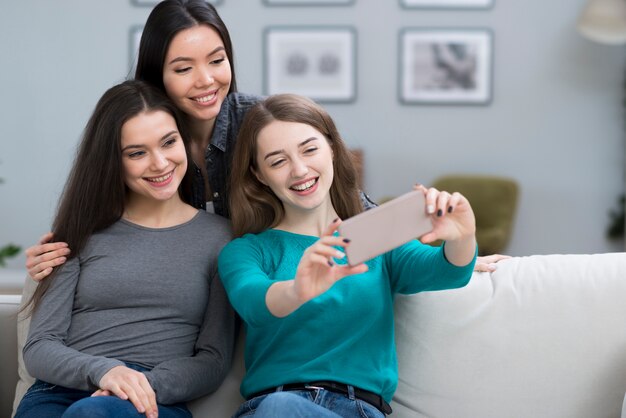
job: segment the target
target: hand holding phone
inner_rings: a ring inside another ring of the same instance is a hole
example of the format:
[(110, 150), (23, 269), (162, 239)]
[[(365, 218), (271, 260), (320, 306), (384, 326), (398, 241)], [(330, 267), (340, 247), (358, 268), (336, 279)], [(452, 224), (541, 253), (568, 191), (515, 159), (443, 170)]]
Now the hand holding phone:
[(430, 217), (426, 214), (424, 191), (416, 190), (405, 194), (386, 203), (343, 221), (338, 228), (340, 235), (351, 240), (345, 250), (349, 265), (354, 266), (393, 249), (411, 240), (416, 239), (433, 229)]

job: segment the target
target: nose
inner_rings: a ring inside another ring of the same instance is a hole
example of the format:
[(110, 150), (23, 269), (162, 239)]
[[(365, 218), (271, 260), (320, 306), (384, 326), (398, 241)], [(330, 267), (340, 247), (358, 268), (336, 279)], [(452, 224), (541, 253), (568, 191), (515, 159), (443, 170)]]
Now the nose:
[(163, 170), (163, 169), (167, 168), (168, 164), (168, 160), (165, 154), (161, 152), (157, 152), (153, 154), (152, 161), (152, 167), (155, 172), (158, 172)]
[(293, 159), (292, 166), (292, 173), (293, 177), (298, 178), (299, 178), (303, 177), (307, 175), (309, 170), (308, 167), (302, 159), (296, 158), (297, 159)]
[(210, 69), (211, 68), (200, 68), (198, 72), (198, 76), (196, 80), (197, 87), (209, 86), (209, 85), (213, 84), (214, 80), (214, 78)]

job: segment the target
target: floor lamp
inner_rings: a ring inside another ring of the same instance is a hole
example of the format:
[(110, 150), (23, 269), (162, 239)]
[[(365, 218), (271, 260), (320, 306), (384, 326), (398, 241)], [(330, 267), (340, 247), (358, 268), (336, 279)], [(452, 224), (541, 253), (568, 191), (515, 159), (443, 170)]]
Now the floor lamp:
[(577, 25), (577, 29), (582, 35), (591, 40), (604, 44), (614, 44), (612, 45), (626, 44), (626, 0), (589, 0), (579, 18)]
[[(577, 22), (577, 29), (583, 36), (593, 41), (604, 44), (613, 45), (622, 45), (626, 44), (626, 0), (588, 0)], [(624, 214), (624, 206), (621, 206), (621, 213), (618, 212), (617, 216), (621, 216), (624, 227), (624, 232), (623, 237), (626, 237), (626, 224), (623, 220)], [(626, 192), (620, 197), (624, 199)], [(626, 82), (623, 89), (626, 91)]]

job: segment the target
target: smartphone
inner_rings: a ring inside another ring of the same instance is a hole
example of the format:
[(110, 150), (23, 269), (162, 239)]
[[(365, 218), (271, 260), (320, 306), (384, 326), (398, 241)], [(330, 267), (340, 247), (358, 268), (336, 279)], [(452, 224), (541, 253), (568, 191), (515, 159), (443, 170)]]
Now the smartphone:
[(417, 190), (402, 195), (375, 208), (363, 212), (342, 222), (337, 230), (342, 237), (350, 239), (350, 244), (344, 249), (350, 266), (356, 265), (389, 251), (411, 240), (419, 237), (432, 230), (432, 222), (426, 213), (424, 192)]

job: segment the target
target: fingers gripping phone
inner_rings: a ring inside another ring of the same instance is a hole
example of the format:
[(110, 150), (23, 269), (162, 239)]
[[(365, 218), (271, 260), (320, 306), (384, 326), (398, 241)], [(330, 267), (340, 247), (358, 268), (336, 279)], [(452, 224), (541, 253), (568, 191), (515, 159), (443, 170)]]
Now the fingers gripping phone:
[(425, 210), (425, 197), (422, 191), (417, 190), (402, 195), (377, 207), (361, 213), (342, 222), (338, 229), (341, 236), (350, 239), (350, 244), (345, 249), (349, 265), (356, 265), (389, 251), (411, 240), (419, 237), (432, 230), (432, 223)]

